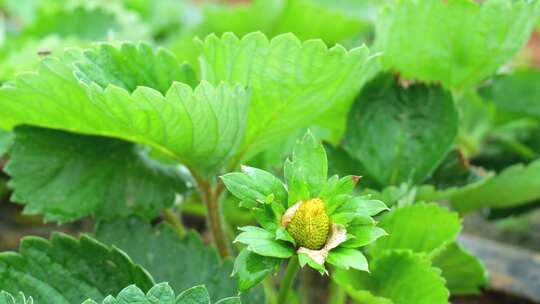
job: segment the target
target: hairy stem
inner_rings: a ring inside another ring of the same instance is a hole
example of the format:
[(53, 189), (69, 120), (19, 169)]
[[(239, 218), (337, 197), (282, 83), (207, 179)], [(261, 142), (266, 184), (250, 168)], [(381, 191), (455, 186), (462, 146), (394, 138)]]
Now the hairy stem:
[(295, 255), (290, 259), (280, 286), (277, 304), (283, 304), (287, 303), (287, 300), (289, 292), (292, 287), (295, 277), (299, 268), (299, 263), (298, 256)]
[(163, 212), (163, 216), (164, 220), (170, 224), (178, 235), (178, 236), (182, 237), (185, 233), (185, 228), (181, 220), (180, 215), (175, 212), (174, 210), (170, 209), (165, 209)]
[(224, 230), (223, 221), (220, 203), (220, 197), (224, 187), (220, 181), (214, 189), (210, 184), (203, 180), (196, 177), (199, 188), (201, 191), (203, 200), (207, 208), (207, 215), (209, 227), (212, 233), (213, 239), (222, 258), (226, 258), (231, 256), (231, 254), (227, 238)]

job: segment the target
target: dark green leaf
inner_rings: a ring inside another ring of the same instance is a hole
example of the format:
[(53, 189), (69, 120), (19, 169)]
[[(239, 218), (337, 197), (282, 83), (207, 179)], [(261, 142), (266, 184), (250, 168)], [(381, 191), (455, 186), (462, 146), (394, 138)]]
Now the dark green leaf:
[(145, 153), (132, 144), (110, 138), (80, 135), (54, 130), (23, 126), (15, 129), (15, 139), (6, 171), (12, 178), (9, 185), (14, 189), (13, 200), (25, 205), (25, 214), (43, 214), (46, 221), (69, 222), (93, 214), (100, 218), (108, 218), (136, 214), (150, 219), (155, 217), (163, 208), (173, 205), (176, 193), (183, 191), (186, 187), (181, 173), (176, 166), (164, 165), (148, 158)]
[(12, 142), (12, 135), (11, 133), (0, 129), (0, 157), (2, 157), (8, 150), (8, 149)]
[(494, 79), (491, 85), (483, 90), (483, 93), (494, 102), (497, 107), (502, 110), (524, 116), (531, 116), (540, 119), (540, 71), (536, 70), (522, 70), (509, 75), (499, 76)]
[(10, 294), (6, 292), (2, 291), (1, 293), (0, 291), (0, 304), (33, 304), (33, 301), (31, 297), (27, 298), (25, 296), (23, 293), (20, 293), (16, 296), (15, 297)]
[(38, 303), (49, 304), (67, 304), (80, 303), (89, 297), (101, 302), (107, 295), (119, 293), (122, 288), (131, 284), (135, 284), (143, 290), (149, 290), (153, 285), (153, 281), (146, 271), (139, 266), (134, 264), (122, 251), (108, 247), (87, 236), (83, 236), (78, 240), (63, 234), (53, 234), (50, 241), (35, 237), (27, 237), (22, 240), (19, 253), (11, 252), (0, 253), (0, 285), (2, 289), (13, 294), (23, 292), (33, 298)]
[(487, 274), (485, 269), (478, 259), (468, 252), (458, 244), (455, 242), (447, 246), (442, 252), (437, 254), (433, 260), (433, 265), (441, 269), (442, 270), (442, 274), (446, 281), (446, 286), (453, 295), (470, 294), (480, 294), (481, 292), (480, 287), (487, 285)]
[[(216, 250), (205, 245), (197, 234), (192, 231), (181, 238), (167, 225), (162, 225), (154, 229), (148, 224), (135, 218), (127, 220), (118, 220), (111, 222), (103, 222), (99, 224), (96, 233), (97, 237), (102, 241), (120, 248), (126, 252), (152, 274), (156, 281), (168, 282), (177, 293), (196, 285), (205, 285), (213, 301), (219, 299), (238, 295), (238, 288), (235, 279), (230, 276), (233, 268), (231, 260), (226, 260), (221, 264)], [(256, 303), (263, 296), (261, 290), (256, 289), (243, 295), (246, 303)]]
[(379, 77), (368, 84), (356, 102), (349, 116), (345, 147), (349, 153), (360, 161), (371, 176), (382, 186), (397, 185), (403, 182), (420, 183), (429, 176), (450, 150), (457, 132), (457, 126), (458, 120), (451, 94), (436, 86), (414, 85), (405, 89), (396, 82), (391, 75), (386, 74)]
[(485, 207), (498, 208), (505, 208), (517, 206), (532, 202), (540, 198), (540, 159), (527, 165), (518, 164), (507, 168), (497, 175), (493, 175), (472, 184), (459, 188), (451, 188), (444, 191), (428, 191), (423, 194), (424, 199), (450, 200), (454, 208), (460, 212), (467, 212)]

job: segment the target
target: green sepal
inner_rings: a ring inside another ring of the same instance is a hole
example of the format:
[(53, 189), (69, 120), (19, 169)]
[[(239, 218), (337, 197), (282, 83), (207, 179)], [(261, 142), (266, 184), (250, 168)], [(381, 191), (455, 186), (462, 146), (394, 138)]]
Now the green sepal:
[(300, 266), (303, 267), (307, 264), (310, 267), (316, 270), (322, 275), (327, 274), (328, 272), (324, 266), (318, 263), (306, 254), (302, 253), (299, 253), (298, 255)]
[(289, 194), (288, 202), (289, 206), (299, 201), (317, 197), (326, 182), (328, 169), (326, 153), (322, 144), (316, 139), (312, 133), (308, 130), (301, 141), (297, 142), (293, 151), (292, 161), (286, 161), (284, 168), (285, 178), (287, 182)]
[(294, 248), (289, 244), (282, 241), (276, 240), (274, 234), (262, 228), (250, 226), (238, 228), (241, 232), (234, 241), (247, 245), (246, 249), (260, 255), (269, 257), (288, 258), (294, 254)]
[(289, 242), (295, 246), (296, 248), (296, 242), (294, 239), (285, 228), (281, 227), (280, 227), (276, 230), (275, 235), (276, 233), (276, 238), (277, 240), (281, 240)]
[(373, 200), (367, 199), (363, 197), (355, 197), (345, 203), (335, 211), (332, 215), (332, 220), (338, 223), (347, 224), (352, 221), (356, 218), (361, 217), (370, 217), (378, 214), (386, 210), (389, 210), (387, 206), (381, 201), (377, 200)]
[(352, 236), (348, 240), (341, 245), (342, 247), (355, 248), (365, 246), (369, 244), (374, 242), (381, 237), (387, 236), (388, 234), (385, 230), (379, 227), (370, 224), (366, 225), (361, 223), (357, 224), (353, 223), (347, 227), (347, 232)]
[(351, 195), (360, 177), (356, 176), (349, 175), (339, 179), (337, 175), (334, 175), (326, 182), (318, 196), (320, 198), (325, 201), (328, 214), (332, 214), (338, 208), (343, 204), (352, 198)]
[(234, 268), (232, 274), (233, 276), (237, 276), (238, 280), (238, 285), (241, 292), (249, 289), (258, 284), (265, 279), (267, 275), (273, 272), (279, 264), (280, 259), (265, 257), (245, 249), (243, 249), (236, 258), (234, 264)]
[(221, 177), (227, 189), (236, 197), (252, 205), (256, 205), (255, 202), (263, 204), (268, 203), (269, 197), (273, 194), (273, 199), (269, 202), (275, 202), (283, 204), (285, 207), (287, 204), (287, 192), (282, 182), (269, 172), (255, 168), (244, 166), (242, 168), (242, 172), (229, 173), (222, 176)]
[(351, 248), (339, 247), (330, 251), (326, 260), (328, 263), (340, 268), (347, 270), (350, 268), (369, 272), (368, 262), (366, 258), (360, 250), (353, 249)]

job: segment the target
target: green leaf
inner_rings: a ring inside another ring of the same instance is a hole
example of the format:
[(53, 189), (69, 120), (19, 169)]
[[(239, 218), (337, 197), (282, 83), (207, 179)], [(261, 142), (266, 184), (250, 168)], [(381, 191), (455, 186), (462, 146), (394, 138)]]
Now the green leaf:
[(117, 249), (108, 247), (87, 236), (83, 236), (78, 240), (63, 234), (56, 233), (52, 235), (50, 241), (36, 237), (27, 237), (22, 240), (19, 253), (11, 252), (0, 253), (0, 286), (7, 292), (14, 294), (20, 292), (32, 296), (36, 303), (66, 304), (79, 303), (88, 298), (96, 299), (100, 301), (110, 294), (116, 294), (123, 288), (133, 283), (145, 291), (153, 287), (153, 281), (146, 271), (131, 261), (126, 254)]
[(436, 204), (430, 204), (418, 203), (413, 205), (397, 208), (388, 213), (383, 217), (378, 226), (387, 232), (389, 236), (380, 239), (372, 245), (369, 252), (374, 256), (380, 256), (384, 251), (396, 249), (409, 249), (418, 253), (425, 253), (430, 254), (455, 240), (461, 228), (461, 224), (458, 215)]
[(325, 150), (323, 146), (313, 135), (309, 130), (304, 136), (302, 140), (297, 143), (294, 148), (292, 157), (292, 161), (287, 161), (284, 166), (284, 173), (287, 183), (289, 194), (288, 203), (291, 205), (299, 201), (317, 197), (326, 183), (327, 174), (328, 168)]
[(353, 249), (349, 248), (339, 247), (330, 251), (326, 261), (331, 264), (337, 267), (342, 269), (349, 270), (350, 268), (369, 272), (368, 263), (366, 258), (360, 250)]
[(0, 71), (0, 82), (12, 81), (18, 73), (35, 70), (44, 57), (43, 53), (48, 53), (56, 56), (63, 53), (66, 47), (81, 47), (88, 46), (89, 42), (83, 42), (76, 38), (62, 38), (55, 35), (51, 35), (42, 38), (28, 39), (23, 42), (17, 43), (10, 40), (10, 43), (18, 44), (10, 49), (4, 48), (5, 55), (1, 56), (2, 68)]
[(405, 182), (419, 183), (426, 179), (435, 169), (452, 147), (457, 131), (458, 118), (451, 94), (436, 86), (413, 85), (405, 89), (398, 84), (391, 75), (385, 74), (370, 82), (359, 97), (349, 116), (345, 147), (352, 156), (359, 160), (371, 176), (382, 186), (395, 185)]
[(518, 71), (512, 74), (495, 77), (491, 85), (482, 90), (483, 94), (488, 96), (495, 104), (499, 109), (519, 115), (524, 116), (531, 116), (540, 119), (540, 85), (540, 71), (534, 70)]
[(434, 194), (435, 199), (449, 199), (453, 207), (461, 213), (468, 212), (485, 207), (496, 208), (503, 208), (514, 207), (534, 201), (540, 198), (540, 159), (527, 165), (518, 164), (507, 168), (500, 173), (461, 188), (452, 188), (445, 191)]
[(444, 304), (448, 303), (449, 293), (445, 286), (445, 282), (440, 274), (440, 270), (431, 266), (429, 259), (407, 250), (401, 251), (389, 251), (370, 262), (371, 274), (362, 271), (337, 269), (332, 277), (339, 285), (343, 286), (352, 298), (360, 303), (371, 304)]
[(179, 81), (194, 87), (196, 83), (194, 72), (189, 64), (180, 64), (175, 56), (170, 52), (160, 47), (156, 51), (149, 45), (141, 43), (137, 45), (125, 43), (118, 47), (110, 44), (102, 44), (97, 48), (91, 48), (84, 50), (82, 55), (77, 53), (72, 55), (76, 57), (74, 63), (76, 68), (75, 73), (78, 79), (90, 86), (94, 83), (105, 89), (109, 85), (117, 86), (131, 92), (135, 91), (139, 85), (152, 88), (163, 94), (167, 93), (172, 83)]
[(178, 303), (187, 304), (210, 304), (210, 298), (208, 292), (204, 286), (197, 286), (186, 290), (181, 293), (178, 297), (177, 301)]
[(488, 0), (480, 4), (469, 0), (440, 1), (436, 0), (421, 1), (415, 0), (396, 1), (384, 9), (377, 19), (376, 26), (376, 48), (384, 53), (383, 61), (386, 67), (398, 71), (405, 79), (415, 79), (430, 82), (441, 82), (445, 87), (460, 89), (472, 86), (494, 73), (502, 65), (509, 61), (528, 39), (540, 12), (540, 1)]
[(11, 133), (0, 129), (0, 157), (2, 157), (8, 150), (12, 142), (12, 135)]
[[(115, 297), (109, 295), (103, 302), (103, 304), (150, 304), (154, 303), (165, 304), (176, 304), (177, 302), (175, 298), (174, 292), (167, 283), (160, 283), (151, 288), (146, 294), (135, 285), (131, 285), (125, 288)], [(85, 304), (96, 304), (99, 302), (90, 299), (82, 303)]]
[[(0, 106), (3, 110), (3, 119), (0, 123), (0, 127), (9, 129), (18, 124), (26, 124), (65, 130), (80, 133), (113, 137), (148, 145), (157, 150), (203, 174), (209, 174), (220, 169), (235, 152), (243, 137), (248, 105), (248, 95), (240, 85), (231, 86), (221, 83), (215, 87), (204, 81), (194, 89), (182, 83), (172, 82), (165, 96), (155, 89), (165, 88), (165, 83), (179, 77), (184, 78), (181, 65), (173, 62), (170, 56), (163, 51), (148, 52), (148, 46), (124, 44), (116, 49), (107, 44), (102, 44), (94, 51), (72, 50), (64, 59), (47, 58), (43, 61), (37, 73), (21, 74), (14, 84), (0, 88)], [(153, 73), (141, 74), (138, 67), (152, 69)], [(96, 77), (98, 68), (105, 72), (106, 78)], [(136, 89), (130, 93), (118, 85)], [(122, 59), (127, 53), (131, 61), (127, 63)], [(85, 66), (85, 62), (93, 62), (92, 68)], [(158, 88), (149, 88), (146, 84), (158, 85)], [(115, 74), (115, 79), (122, 79), (110, 84)], [(121, 56), (113, 61), (110, 57)]]
[(262, 228), (250, 226), (238, 228), (241, 232), (234, 241), (247, 245), (247, 250), (251, 251), (260, 255), (269, 257), (288, 258), (294, 254), (294, 248), (285, 242), (276, 240), (274, 234)]
[(238, 277), (239, 287), (240, 291), (244, 291), (251, 288), (264, 280), (279, 264), (279, 260), (277, 259), (265, 257), (252, 252), (244, 248), (235, 259), (233, 274)]
[[(135, 262), (139, 263), (152, 274), (156, 281), (169, 283), (176, 293), (196, 285), (205, 285), (213, 301), (224, 298), (238, 295), (238, 287), (235, 279), (230, 276), (233, 269), (232, 261), (226, 260), (220, 264), (219, 256), (214, 248), (206, 246), (198, 235), (194, 232), (190, 232), (181, 238), (167, 225), (161, 225), (154, 229), (147, 223), (135, 218), (126, 219), (99, 223), (96, 232), (97, 238), (105, 243), (113, 245), (128, 253)], [(256, 289), (241, 295), (246, 303), (257, 303), (263, 295), (261, 290)]]
[[(322, 1), (304, 0), (281, 1), (265, 0), (256, 0), (246, 4), (233, 6), (224, 4), (220, 5), (213, 4), (205, 7), (203, 11), (204, 19), (203, 27), (209, 31), (221, 34), (228, 32), (232, 32), (238, 35), (242, 35), (259, 30), (270, 36), (283, 33), (293, 33), (302, 39), (308, 39), (312, 38), (321, 39), (331, 45), (355, 38), (369, 29), (366, 16), (358, 16), (355, 12), (364, 11), (366, 4), (355, 5), (351, 7), (342, 7)], [(331, 23), (325, 22), (332, 19)]]
[(145, 40), (148, 36), (148, 28), (139, 20), (138, 15), (124, 9), (119, 3), (106, 2), (94, 3), (74, 2), (56, 6), (52, 9), (44, 9), (40, 10), (36, 19), (31, 25), (25, 29), (21, 35), (24, 37), (43, 37), (51, 34), (55, 34), (64, 37), (73, 37), (91, 41), (102, 40), (112, 40), (109, 38), (114, 38), (118, 40)]
[(480, 287), (487, 285), (487, 275), (486, 270), (479, 260), (455, 242), (446, 247), (442, 252), (437, 254), (433, 260), (433, 265), (442, 270), (442, 274), (446, 281), (446, 285), (452, 295), (478, 294), (482, 293)]
[(273, 31), (274, 24), (282, 13), (284, 7), (283, 2), (270, 0), (255, 0), (241, 5), (234, 5), (214, 3), (210, 3), (203, 6), (203, 27), (210, 33), (222, 34), (227, 32), (231, 32), (236, 34), (242, 36), (251, 32), (259, 30), (270, 35)]
[(226, 174), (221, 177), (228, 190), (235, 196), (241, 200), (255, 205), (259, 203), (265, 204), (267, 198), (271, 195), (273, 195), (273, 199), (284, 206), (287, 206), (287, 192), (282, 182), (272, 174), (260, 169), (244, 166), (242, 166), (242, 173), (230, 173)]
[(46, 221), (69, 222), (94, 214), (99, 218), (110, 218), (135, 214), (150, 219), (155, 218), (162, 209), (173, 205), (176, 193), (186, 190), (184, 178), (176, 166), (164, 165), (152, 160), (133, 144), (110, 138), (78, 135), (60, 131), (24, 126), (15, 128), (14, 143), (5, 170), (12, 178), (9, 185), (14, 189), (13, 200), (25, 205), (25, 214), (43, 214)]
[(10, 294), (6, 292), (2, 291), (1, 293), (0, 291), (0, 304), (33, 304), (33, 301), (31, 297), (30, 298), (26, 298), (24, 294), (21, 292), (16, 296), (14, 297)]
[(250, 103), (246, 136), (235, 160), (239, 163), (269, 146), (280, 143), (282, 139), (296, 130), (308, 127), (317, 118), (335, 106), (346, 108), (350, 106), (353, 97), (360, 89), (369, 76), (366, 71), (372, 63), (368, 48), (362, 47), (347, 51), (339, 45), (328, 49), (321, 40), (309, 40), (301, 43), (293, 34), (280, 35), (270, 40), (260, 33), (251, 33), (240, 39), (232, 34), (228, 33), (219, 38), (212, 34), (199, 43), (202, 48), (201, 64), (203, 78), (215, 84), (223, 81), (242, 84), (250, 88), (252, 93)]
[[(110, 296), (103, 301), (103, 304), (211, 304), (207, 289), (203, 286), (196, 286), (188, 289), (179, 294), (177, 298), (175, 298), (175, 294), (171, 287), (166, 283), (160, 283), (151, 288), (146, 294), (135, 285), (131, 285), (122, 290), (116, 297)], [(240, 304), (240, 299), (237, 297), (231, 297), (222, 299), (214, 303), (229, 304)], [(82, 304), (96, 304), (98, 303), (92, 300), (87, 300)]]

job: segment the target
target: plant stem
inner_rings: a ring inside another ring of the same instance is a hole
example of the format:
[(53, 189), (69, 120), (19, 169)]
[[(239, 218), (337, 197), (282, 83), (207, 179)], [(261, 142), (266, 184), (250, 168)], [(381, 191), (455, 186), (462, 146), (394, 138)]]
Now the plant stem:
[(181, 220), (180, 216), (174, 210), (170, 209), (165, 209), (163, 212), (163, 217), (173, 228), (174, 229), (178, 236), (182, 237), (185, 233), (185, 229)]
[(345, 304), (347, 299), (347, 296), (344, 289), (333, 281), (331, 281), (330, 284), (330, 288), (328, 300), (328, 303), (337, 304)]
[(263, 282), (264, 291), (266, 296), (267, 304), (276, 304), (277, 302), (277, 296), (272, 276), (268, 276)]
[(222, 258), (227, 258), (231, 256), (228, 240), (224, 231), (222, 214), (220, 206), (220, 197), (224, 187), (219, 182), (215, 189), (207, 182), (195, 176), (195, 178), (201, 191), (203, 200), (207, 208), (207, 215), (209, 227), (212, 233), (214, 242)]
[(290, 259), (283, 278), (280, 287), (278, 296), (278, 300), (277, 304), (283, 304), (287, 303), (288, 294), (293, 285), (294, 279), (299, 268), (299, 263), (298, 256), (295, 255)]

